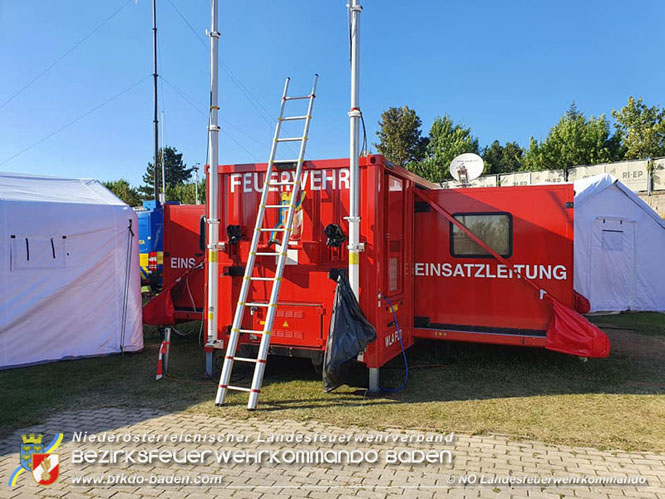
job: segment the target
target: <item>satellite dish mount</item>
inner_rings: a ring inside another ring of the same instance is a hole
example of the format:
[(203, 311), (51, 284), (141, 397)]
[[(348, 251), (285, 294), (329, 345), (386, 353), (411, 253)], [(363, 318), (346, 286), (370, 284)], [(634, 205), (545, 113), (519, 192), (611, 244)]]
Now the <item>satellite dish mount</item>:
[(471, 182), (477, 178), (482, 174), (484, 167), (484, 163), (482, 159), (479, 155), (472, 153), (464, 153), (454, 158), (450, 165), (450, 172), (453, 178), (460, 183), (461, 187), (465, 187), (469, 186)]

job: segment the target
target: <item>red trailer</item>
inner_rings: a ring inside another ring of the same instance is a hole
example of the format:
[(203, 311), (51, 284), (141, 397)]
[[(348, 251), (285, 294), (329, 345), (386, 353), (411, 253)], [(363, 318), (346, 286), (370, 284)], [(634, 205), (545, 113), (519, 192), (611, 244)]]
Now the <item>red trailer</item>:
[(205, 284), (205, 278), (203, 258), (204, 254), (205, 242), (201, 240), (202, 219), (205, 215), (205, 205), (172, 205), (166, 204), (164, 208), (164, 250), (163, 283), (164, 289), (170, 289), (174, 307), (174, 317), (177, 322), (197, 320), (202, 320), (204, 312), (205, 300), (204, 288)]
[[(384, 297), (394, 304), (405, 349), (417, 338), (423, 338), (532, 346), (588, 355), (588, 350), (578, 349), (574, 341), (564, 348), (547, 345), (547, 331), (551, 324), (552, 304), (547, 295), (568, 307), (573, 307), (573, 186), (563, 185), (444, 190), (375, 154), (360, 158), (361, 194), (361, 242), (365, 247), (360, 256), (360, 307), (376, 329), (377, 337), (359, 357), (370, 368), (378, 368), (402, 352), (396, 326)], [(288, 263), (284, 270), (270, 353), (309, 357), (319, 363), (327, 341), (337, 273), (348, 268), (348, 253), (344, 236), (348, 236), (349, 159), (306, 161), (299, 209), (288, 248)], [(225, 347), (236, 307), (267, 164), (220, 165), (214, 173), (218, 176), (220, 197), (219, 324), (216, 341), (206, 347), (208, 351)], [(248, 300), (252, 302), (268, 301), (269, 282), (252, 281)], [(274, 277), (276, 257), (257, 258), (255, 273), (260, 276)], [(253, 309), (241, 328), (261, 331), (266, 309)], [(268, 204), (278, 204), (290, 198), (289, 185), (273, 187)], [(258, 345), (259, 337), (243, 335), (240, 342), (245, 348)], [(285, 170), (272, 173), (279, 182), (292, 180), (293, 171)], [(279, 211), (267, 212), (267, 225), (279, 226)], [(269, 251), (271, 235), (266, 233), (258, 251)], [(467, 229), (487, 244), (494, 256), (472, 239)]]
[(415, 276), (414, 294), (415, 298), (414, 324), (416, 337), (545, 347), (545, 335), (551, 314), (551, 303), (516, 275), (516, 270), (567, 305), (573, 307), (573, 190), (571, 184), (551, 184), (536, 186), (437, 190), (430, 193), (432, 198), (512, 264), (515, 270), (495, 259), (424, 201), (417, 202), (414, 210), (416, 247), (413, 268)]

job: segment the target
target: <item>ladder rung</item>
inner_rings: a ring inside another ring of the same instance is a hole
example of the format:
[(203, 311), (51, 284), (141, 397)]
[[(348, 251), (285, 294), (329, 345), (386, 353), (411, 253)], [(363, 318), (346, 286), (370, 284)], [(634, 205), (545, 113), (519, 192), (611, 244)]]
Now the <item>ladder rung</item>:
[(247, 302), (244, 305), (247, 307), (253, 307), (251, 306), (270, 308), (268, 307), (275, 306), (277, 305), (272, 305), (269, 303), (248, 302)]
[(251, 389), (249, 388), (237, 386), (229, 385), (226, 388), (230, 390), (246, 392), (251, 392)]
[(306, 138), (304, 137), (287, 137), (283, 138), (277, 138), (276, 141), (279, 142), (296, 142), (301, 141)]
[(288, 101), (291, 100), (302, 100), (310, 98), (314, 96), (312, 94), (308, 94), (309, 95), (302, 96), (288, 97), (288, 96), (283, 98)]
[(299, 160), (298, 159), (288, 160), (279, 160), (277, 159), (273, 161), (273, 164), (277, 165), (278, 164), (297, 164)]
[(291, 185), (295, 185), (296, 182), (291, 181), (277, 182), (270, 181), (266, 183), (270, 186), (278, 186)]
[(266, 332), (262, 330), (243, 329), (239, 329), (238, 332), (245, 334), (266, 334)]
[(272, 252), (256, 252), (255, 255), (258, 256), (280, 256), (281, 254), (282, 253)]
[(273, 277), (257, 277), (251, 276), (247, 279), (251, 280), (260, 281), (273, 281), (277, 278)]
[(303, 115), (301, 116), (294, 116), (284, 117), (283, 116), (282, 121), (290, 121), (303, 120), (312, 117), (309, 115)]
[(282, 204), (278, 205), (264, 205), (264, 208), (288, 208), (289, 205), (285, 204)]
[(266, 363), (266, 361), (261, 359), (253, 358), (237, 357), (233, 357), (233, 360), (236, 361), (251, 363)]
[(262, 232), (283, 232), (287, 229), (285, 228), (256, 228), (257, 231)]

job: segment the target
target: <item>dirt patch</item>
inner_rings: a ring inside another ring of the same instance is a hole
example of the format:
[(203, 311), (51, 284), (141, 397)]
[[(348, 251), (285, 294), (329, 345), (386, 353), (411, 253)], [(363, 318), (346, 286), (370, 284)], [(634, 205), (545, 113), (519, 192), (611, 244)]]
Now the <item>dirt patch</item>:
[(598, 324), (598, 325), (608, 336), (610, 340), (612, 352), (630, 355), (632, 357), (636, 356), (645, 359), (649, 359), (657, 362), (660, 361), (662, 366), (665, 361), (665, 338), (657, 336), (653, 336), (645, 335), (633, 330), (619, 329)]

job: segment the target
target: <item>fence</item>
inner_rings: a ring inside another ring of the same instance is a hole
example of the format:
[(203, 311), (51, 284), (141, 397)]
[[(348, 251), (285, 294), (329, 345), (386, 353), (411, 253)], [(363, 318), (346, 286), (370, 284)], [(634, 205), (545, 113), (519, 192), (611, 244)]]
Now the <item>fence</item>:
[[(665, 191), (665, 158), (659, 158), (652, 161), (653, 169), (649, 171), (647, 160), (634, 160), (586, 166), (578, 166), (569, 168), (567, 172), (563, 170), (549, 170), (533, 172), (518, 172), (506, 174), (485, 175), (471, 182), (469, 187), (485, 187), (531, 185), (535, 184), (569, 182), (605, 173), (612, 174), (633, 191), (640, 192)], [(455, 181), (442, 182), (444, 188), (455, 188), (461, 185)]]

